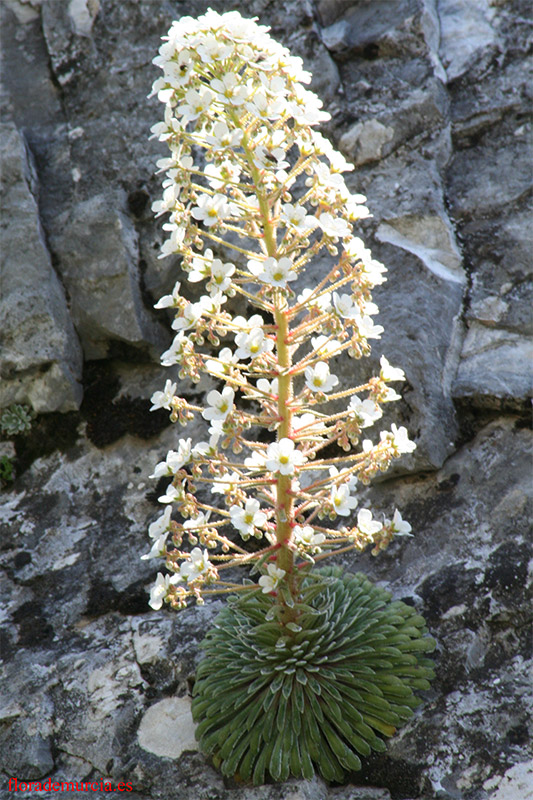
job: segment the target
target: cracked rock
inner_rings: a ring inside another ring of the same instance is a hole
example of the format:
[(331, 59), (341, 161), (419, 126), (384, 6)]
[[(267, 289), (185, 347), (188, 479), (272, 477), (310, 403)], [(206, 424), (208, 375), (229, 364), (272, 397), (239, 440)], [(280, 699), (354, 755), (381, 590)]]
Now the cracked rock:
[(2, 320), (2, 338), (0, 408), (13, 403), (29, 403), (37, 413), (78, 409), (82, 396), (81, 378), (82, 356), (79, 341), (71, 321), (64, 290), (53, 268), (40, 223), (38, 207), (32, 189), (35, 184), (33, 168), (22, 138), (13, 124), (4, 122), (1, 133), (2, 187), (2, 262), (0, 312)]
[(489, 407), (498, 407), (498, 401), (506, 401), (506, 405), (518, 407), (533, 395), (533, 374), (531, 368), (533, 361), (533, 338), (528, 338), (503, 329), (494, 329), (477, 322), (472, 322), (465, 338), (461, 354), (461, 359), (456, 377), (453, 384), (453, 395), (458, 398), (470, 397), (474, 396), (478, 405)]
[[(367, 0), (364, 2), (341, 7), (337, 4), (319, 3), (319, 15), (323, 25), (322, 40), (329, 51), (344, 59), (357, 54), (379, 55), (388, 57), (408, 54), (418, 56), (427, 53), (426, 35), (432, 22), (425, 12), (424, 4), (418, 0)], [(332, 24), (327, 23), (333, 18)], [(340, 10), (343, 16), (338, 16)]]
[(499, 38), (493, 23), (494, 18), (497, 13), (496, 4), (486, 0), (439, 0), (438, 7), (441, 34), (440, 55), (443, 64), (446, 70), (448, 81), (453, 81), (466, 72), (473, 62), (488, 51), (494, 52), (498, 46)]
[(141, 296), (136, 232), (130, 218), (122, 209), (123, 199), (115, 194), (100, 194), (76, 204), (64, 218), (61, 235), (57, 231), (52, 238), (54, 248), (61, 252), (61, 274), (71, 298), (72, 314), (87, 359), (106, 358), (113, 342), (125, 344), (156, 356), (166, 344), (166, 336), (144, 307)]

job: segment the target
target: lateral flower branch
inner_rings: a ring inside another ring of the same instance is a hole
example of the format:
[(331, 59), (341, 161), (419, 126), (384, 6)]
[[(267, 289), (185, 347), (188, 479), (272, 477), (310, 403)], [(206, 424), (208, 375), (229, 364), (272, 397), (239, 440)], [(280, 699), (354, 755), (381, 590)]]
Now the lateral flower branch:
[[(195, 302), (185, 299), (179, 282), (155, 307), (173, 309), (175, 337), (161, 363), (178, 373), (152, 396), (152, 409), (166, 409), (183, 426), (199, 415), (210, 424), (208, 442), (182, 438), (150, 476), (173, 478), (161, 500), (166, 510), (148, 529), (154, 545), (144, 559), (161, 558), (165, 565), (151, 591), (150, 606), (158, 610), (164, 602), (177, 609), (217, 592), (262, 599), (269, 617), (293, 636), (300, 627), (302, 597), (315, 580), (331, 584), (313, 564), (329, 555), (372, 546), (374, 554), (386, 547), (395, 534), (410, 534), (410, 526), (395, 509), (391, 520), (378, 521), (367, 508), (358, 508), (356, 486), (388, 468), (392, 460), (416, 448), (403, 427), (381, 432), (377, 442), (363, 437), (363, 432), (382, 417), (382, 405), (400, 398), (390, 384), (405, 377), (382, 356), (380, 374), (352, 388), (343, 390), (334, 371), (335, 359), (346, 352), (354, 361), (370, 354), (370, 340), (379, 340), (383, 329), (372, 320), (379, 310), (370, 297), (373, 287), (384, 282), (384, 269), (354, 232), (354, 223), (369, 216), (365, 196), (350, 193), (342, 174), (354, 169), (315, 128), (329, 117), (316, 95), (304, 87), (311, 80), (301, 61), (267, 35), (269, 29), (232, 11), (221, 15), (211, 10), (197, 20), (186, 16), (173, 23), (154, 63), (164, 71), (152, 89), (165, 107), (164, 120), (152, 128), (153, 137), (167, 143), (170, 154), (156, 163), (164, 178), (162, 199), (153, 204), (154, 213), (166, 216), (161, 257), (179, 253), (188, 282), (204, 284), (204, 294)], [(203, 407), (177, 395), (177, 378), (198, 381), (205, 372), (217, 380), (219, 386), (208, 393)], [(325, 254), (331, 263), (319, 283), (296, 294), (294, 289), (312, 260)], [(241, 565), (260, 573), (258, 581), (234, 582), (234, 568)], [(330, 400), (346, 403), (344, 410), (327, 413)], [(253, 537), (261, 543), (251, 552), (247, 542)], [(234, 307), (249, 314), (233, 314)]]

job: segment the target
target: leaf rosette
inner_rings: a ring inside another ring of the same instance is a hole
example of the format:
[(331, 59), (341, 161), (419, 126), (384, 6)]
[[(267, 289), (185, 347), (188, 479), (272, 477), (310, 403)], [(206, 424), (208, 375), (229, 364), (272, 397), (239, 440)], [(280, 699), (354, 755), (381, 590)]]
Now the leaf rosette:
[(426, 634), (425, 620), (410, 606), (400, 601), (392, 601), (389, 593), (369, 581), (363, 574), (343, 574), (341, 569), (332, 567), (313, 572), (303, 583), (299, 602), (293, 606), (293, 621), (281, 622), (271, 597), (257, 591), (229, 600), (203, 642), (204, 657), (197, 671), (192, 708), (200, 745), (225, 775), (260, 784), (269, 778), (282, 781), (291, 776), (311, 779), (316, 772), (327, 781), (343, 781), (347, 773), (361, 769), (361, 758), (387, 749), (382, 737), (389, 737), (410, 718), (421, 701), (414, 691), (428, 689), (433, 673), (431, 660), (425, 655), (434, 649), (435, 641)]

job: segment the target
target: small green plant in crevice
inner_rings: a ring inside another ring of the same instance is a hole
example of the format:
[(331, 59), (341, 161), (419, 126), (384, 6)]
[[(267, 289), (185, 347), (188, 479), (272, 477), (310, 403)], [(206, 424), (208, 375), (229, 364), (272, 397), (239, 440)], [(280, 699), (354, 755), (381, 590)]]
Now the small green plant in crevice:
[[(193, 714), (201, 747), (226, 774), (254, 782), (315, 774), (337, 781), (361, 766), (360, 757), (384, 749), (383, 736), (390, 736), (419, 703), (414, 692), (427, 688), (433, 672), (426, 654), (435, 647), (420, 616), (363, 577), (321, 566), (328, 556), (371, 548), (374, 555), (412, 528), (395, 509), (391, 519), (376, 519), (369, 508), (360, 508), (356, 489), (415, 447), (404, 428), (393, 425), (374, 441), (363, 433), (382, 417), (382, 405), (400, 398), (389, 383), (404, 380), (404, 373), (381, 356), (379, 373), (344, 389), (334, 371), (337, 356), (349, 356), (354, 363), (370, 354), (370, 340), (379, 340), (383, 330), (371, 317), (379, 312), (370, 295), (386, 271), (354, 233), (353, 225), (369, 214), (364, 196), (350, 192), (342, 175), (353, 168), (314, 127), (329, 118), (317, 97), (302, 85), (310, 80), (300, 61), (268, 35), (268, 29), (231, 11), (222, 15), (210, 10), (200, 19), (185, 17), (173, 24), (155, 62), (164, 71), (152, 90), (165, 105), (164, 121), (153, 126), (153, 134), (171, 150), (157, 165), (165, 173), (163, 197), (152, 206), (157, 214), (168, 214), (161, 257), (179, 253), (187, 281), (206, 285), (200, 300), (187, 301), (179, 283), (155, 307), (173, 309), (175, 337), (161, 363), (176, 372), (152, 398), (152, 410), (164, 408), (189, 431), (155, 468), (152, 478), (172, 478), (160, 500), (166, 511), (149, 526), (152, 548), (143, 558), (165, 561), (151, 591), (150, 606), (157, 611), (165, 603), (178, 610), (217, 593), (231, 596), (206, 638), (194, 690)], [(199, 380), (206, 373), (218, 382), (200, 406), (177, 394), (177, 379)], [(210, 426), (205, 440), (193, 442), (192, 426), (203, 420)], [(239, 582), (233, 577), (236, 566), (248, 567), (259, 579)], [(305, 269), (318, 260), (324, 273), (304, 285)]]
[(27, 434), (31, 428), (34, 414), (28, 405), (13, 404), (0, 412), (0, 432), (6, 437), (12, 437), (18, 435)]
[(0, 458), (0, 486), (4, 487), (7, 486), (14, 481), (15, 477), (14, 466), (12, 460), (6, 455), (2, 455)]

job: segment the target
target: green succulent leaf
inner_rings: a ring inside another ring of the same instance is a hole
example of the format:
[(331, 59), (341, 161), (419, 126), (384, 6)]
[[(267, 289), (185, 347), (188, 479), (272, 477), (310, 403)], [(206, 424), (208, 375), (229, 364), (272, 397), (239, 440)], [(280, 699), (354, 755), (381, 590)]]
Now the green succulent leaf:
[(402, 601), (391, 602), (390, 595), (361, 574), (343, 575), (339, 569), (330, 567), (308, 575), (289, 616), (286, 604), (260, 592), (250, 592), (227, 603), (203, 643), (205, 657), (198, 667), (193, 700), (193, 717), (198, 723), (196, 734), (202, 748), (226, 775), (259, 784), (269, 779), (285, 781), (290, 775), (310, 780), (316, 772), (327, 781), (343, 781), (349, 773), (361, 768), (361, 758), (386, 749), (383, 737), (391, 737), (399, 726), (412, 716), (413, 710), (420, 702), (413, 690), (426, 690), (433, 676), (432, 663), (425, 654), (434, 650), (435, 642), (427, 635), (424, 619)]

